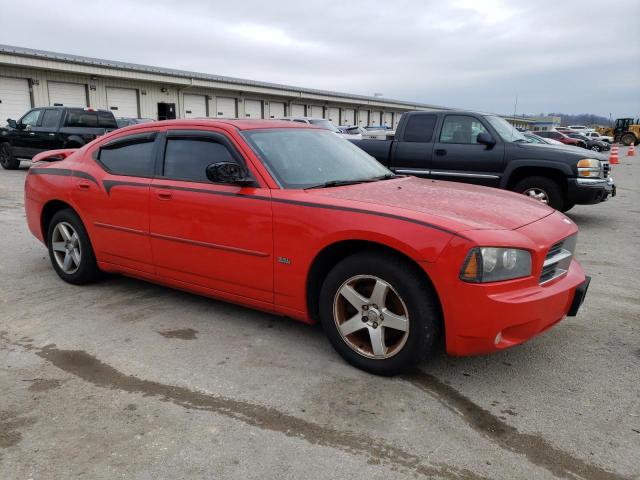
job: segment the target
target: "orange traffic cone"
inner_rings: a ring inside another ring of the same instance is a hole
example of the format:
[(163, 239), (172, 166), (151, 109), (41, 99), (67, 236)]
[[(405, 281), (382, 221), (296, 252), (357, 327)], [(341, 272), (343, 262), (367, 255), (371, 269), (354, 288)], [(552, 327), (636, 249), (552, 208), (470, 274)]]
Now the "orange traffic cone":
[(617, 144), (613, 144), (611, 148), (609, 159), (609, 163), (612, 165), (619, 164), (618, 151), (618, 146)]
[(635, 156), (635, 147), (633, 143), (631, 143), (629, 147), (627, 152), (627, 156)]

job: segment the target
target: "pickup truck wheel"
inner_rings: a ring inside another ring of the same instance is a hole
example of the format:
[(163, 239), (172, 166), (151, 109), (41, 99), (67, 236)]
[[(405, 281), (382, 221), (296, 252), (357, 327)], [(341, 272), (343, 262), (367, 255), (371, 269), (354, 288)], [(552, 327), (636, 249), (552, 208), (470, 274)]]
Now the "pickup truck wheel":
[(19, 168), (20, 164), (20, 160), (14, 157), (10, 143), (5, 142), (0, 145), (0, 165), (5, 169), (10, 170), (14, 170)]
[(525, 195), (542, 202), (558, 210), (562, 210), (564, 203), (563, 194), (561, 188), (554, 180), (547, 177), (537, 176), (532, 176), (519, 181), (514, 187), (514, 191)]
[(575, 207), (575, 203), (565, 203), (562, 208), (561, 210), (563, 213), (568, 211)]
[(388, 376), (397, 374), (420, 361), (433, 351), (439, 331), (440, 319), (435, 295), (432, 288), (411, 265), (399, 258), (375, 252), (364, 252), (349, 256), (334, 267), (325, 279), (320, 294), (320, 318), (324, 329), (335, 350), (349, 363), (371, 373)]
[(47, 243), (51, 262), (57, 274), (65, 281), (72, 284), (80, 285), (90, 283), (98, 277), (99, 273), (94, 253), (85, 228), (79, 216), (72, 209), (63, 209), (54, 214), (49, 225), (47, 237)]

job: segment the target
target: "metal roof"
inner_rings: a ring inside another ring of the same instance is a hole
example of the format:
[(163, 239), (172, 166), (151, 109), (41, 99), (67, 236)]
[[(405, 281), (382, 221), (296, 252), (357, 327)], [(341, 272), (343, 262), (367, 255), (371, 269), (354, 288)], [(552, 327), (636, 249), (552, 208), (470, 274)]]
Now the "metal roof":
[(225, 76), (145, 65), (75, 55), (0, 44), (0, 53), (24, 57), (58, 61), (73, 64), (83, 65), (151, 74), (168, 75), (185, 78), (228, 83), (243, 86), (269, 88), (317, 95), (330, 96), (363, 101), (391, 103), (406, 107), (410, 106), (440, 109), (449, 109), (444, 107), (427, 104), (380, 97), (368, 96), (308, 88)]

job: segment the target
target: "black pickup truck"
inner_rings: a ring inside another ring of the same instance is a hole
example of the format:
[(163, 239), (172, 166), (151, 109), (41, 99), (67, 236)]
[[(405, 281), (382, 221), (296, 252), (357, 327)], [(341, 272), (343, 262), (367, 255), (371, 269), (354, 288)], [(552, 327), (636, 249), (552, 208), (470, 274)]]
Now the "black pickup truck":
[(472, 183), (520, 192), (544, 202), (561, 211), (567, 211), (576, 204), (596, 204), (616, 194), (615, 185), (609, 174), (610, 167), (606, 156), (598, 153), (574, 147), (531, 143), (510, 124), (499, 116), (466, 111), (449, 110), (445, 111), (416, 111), (403, 114), (393, 139), (381, 140), (367, 139), (350, 141), (368, 153), (396, 173), (436, 179)]
[(55, 107), (33, 108), (18, 120), (7, 119), (7, 127), (0, 127), (0, 165), (6, 169), (17, 169), (20, 164), (20, 158), (30, 159), (38, 153), (49, 150), (68, 148), (78, 148), (109, 131), (117, 129), (117, 124), (112, 112), (87, 108)]

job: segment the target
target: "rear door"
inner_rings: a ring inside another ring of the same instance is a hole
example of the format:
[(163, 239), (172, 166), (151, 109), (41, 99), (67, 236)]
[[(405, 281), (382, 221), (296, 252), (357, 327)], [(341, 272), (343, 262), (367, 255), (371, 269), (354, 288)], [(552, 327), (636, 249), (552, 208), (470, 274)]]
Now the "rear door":
[[(504, 145), (484, 120), (479, 117), (469, 115), (447, 114), (443, 118), (439, 136), (435, 144), (431, 165), (431, 177), (438, 179), (463, 182), (498, 187), (504, 167)], [(491, 148), (477, 142), (477, 135), (483, 132), (489, 133), (498, 143)]]
[(413, 175), (421, 177), (428, 177), (430, 173), (434, 140), (434, 132), (438, 118), (436, 114), (430, 113), (416, 113), (410, 115), (401, 134), (401, 141), (397, 141), (393, 142), (390, 167), (394, 171), (400, 174), (404, 174)]
[(88, 152), (100, 167), (98, 179), (91, 176), (74, 178), (73, 198), (81, 208), (83, 219), (94, 234), (90, 235), (99, 260), (124, 267), (136, 272), (154, 273), (149, 234), (149, 194), (151, 179), (154, 172), (156, 140), (157, 132), (152, 130), (118, 137)]
[(44, 109), (37, 126), (32, 128), (32, 132), (34, 132), (34, 146), (39, 151), (43, 151), (61, 148), (62, 141), (59, 134), (59, 129), (61, 118), (64, 113), (62, 109), (56, 108), (47, 108), (49, 109)]
[(200, 130), (169, 130), (161, 141), (162, 168), (152, 183), (150, 202), (150, 233), (154, 260), (159, 276), (203, 287), (226, 294), (269, 304), (273, 304), (273, 244), (271, 198), (269, 189), (211, 183), (206, 176), (206, 167), (210, 164), (224, 161), (244, 164), (243, 158), (228, 137), (220, 131)]

